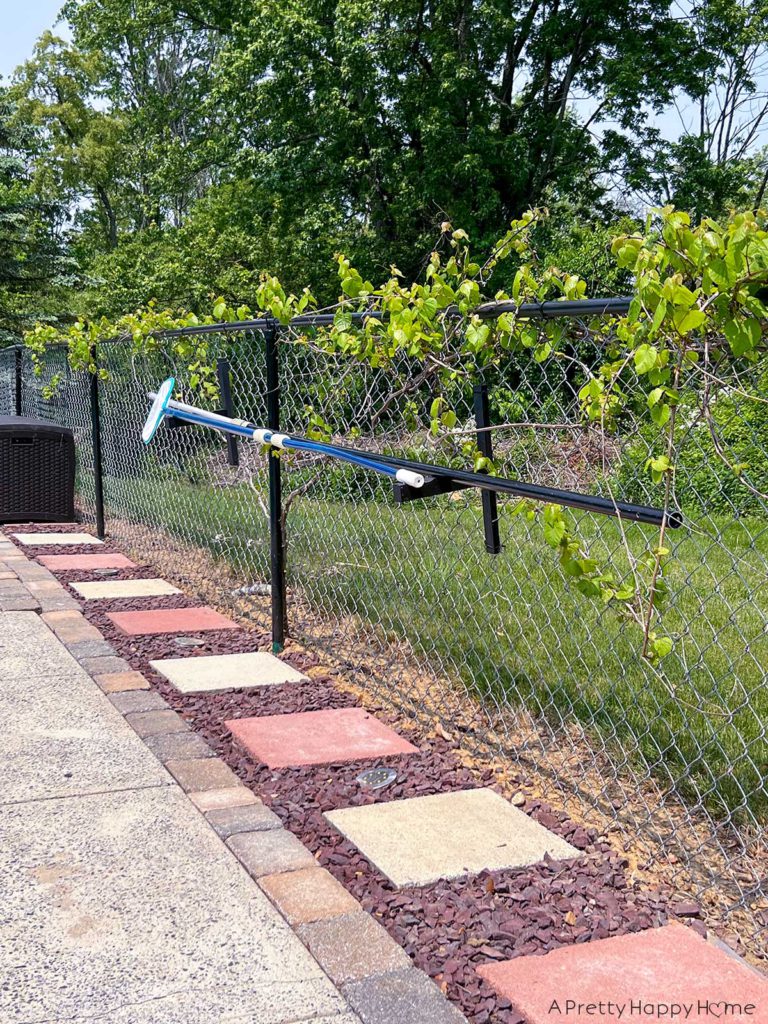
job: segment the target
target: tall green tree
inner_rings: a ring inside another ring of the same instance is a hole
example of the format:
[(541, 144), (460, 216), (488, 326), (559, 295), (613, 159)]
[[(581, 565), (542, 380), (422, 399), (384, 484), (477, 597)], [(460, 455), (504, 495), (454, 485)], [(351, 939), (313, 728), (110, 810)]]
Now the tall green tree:
[(650, 204), (671, 204), (690, 211), (696, 218), (721, 215), (730, 208), (759, 208), (767, 199), (768, 177), (768, 68), (768, 0), (705, 0), (691, 4), (688, 22), (695, 36), (696, 58), (692, 78), (676, 97), (680, 123), (680, 137), (665, 140), (651, 127), (629, 142), (620, 136), (611, 136), (607, 141), (623, 164), (623, 176)]
[[(490, 244), (512, 218), (531, 206), (546, 205), (555, 213), (540, 245), (600, 287), (611, 223), (649, 203), (673, 202), (701, 214), (761, 200), (768, 168), (756, 150), (768, 106), (759, 64), (765, 47), (768, 0), (695, 0), (687, 10), (672, 0), (399, 0), (384, 4), (370, 0), (67, 0), (68, 42), (46, 33), (13, 84), (21, 122), (39, 126), (43, 145), (35, 155), (34, 173), (39, 195), (68, 203), (78, 228), (73, 250), (95, 286), (74, 296), (79, 312), (112, 313), (150, 298), (197, 307), (214, 292), (246, 301), (260, 269), (278, 271), (292, 289), (310, 285), (322, 301), (334, 298), (327, 271), (335, 251), (347, 251), (366, 276), (377, 277), (394, 262), (408, 277), (417, 275), (445, 220), (464, 227), (478, 246)], [(654, 117), (675, 102), (699, 113), (680, 140), (669, 142), (654, 128)], [(623, 287), (616, 275), (603, 288)]]
[(71, 265), (65, 254), (62, 236), (62, 208), (42, 198), (36, 188), (31, 169), (38, 141), (31, 130), (18, 127), (13, 107), (4, 90), (0, 90), (0, 346), (20, 341), (22, 332), (38, 321), (53, 318), (64, 288), (74, 283)]
[[(694, 31), (671, 16), (669, 0), (535, 0), (515, 6), (504, 0), (400, 0), (385, 4), (369, 0), (236, 0), (228, 5), (197, 0), (176, 0), (179, 11), (218, 26), (224, 41), (218, 58), (215, 96), (240, 144), (236, 159), (241, 172), (255, 174), (279, 200), (274, 215), (287, 226), (301, 223), (311, 207), (329, 211), (329, 224), (353, 243), (358, 259), (385, 266), (394, 258), (410, 272), (443, 218), (464, 225), (474, 237), (488, 242), (512, 216), (551, 197), (568, 196), (592, 207), (604, 190), (600, 178), (616, 155), (605, 150), (593, 128), (600, 119), (611, 119), (628, 133), (641, 129), (650, 108), (668, 104), (675, 90), (693, 83)], [(589, 115), (579, 115), (578, 97), (587, 98)]]

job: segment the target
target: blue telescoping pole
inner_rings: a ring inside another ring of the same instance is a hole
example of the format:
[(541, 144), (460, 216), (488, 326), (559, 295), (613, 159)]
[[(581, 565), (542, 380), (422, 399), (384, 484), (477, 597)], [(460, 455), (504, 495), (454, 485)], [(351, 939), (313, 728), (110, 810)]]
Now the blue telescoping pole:
[(175, 417), (193, 423), (246, 437), (258, 443), (270, 444), (275, 447), (311, 451), (384, 474), (412, 487), (421, 489), (430, 477), (447, 479), (463, 485), (531, 500), (558, 504), (585, 511), (657, 526), (664, 522), (671, 528), (683, 526), (683, 515), (675, 509), (653, 508), (586, 493), (571, 491), (464, 470), (417, 462), (379, 453), (372, 455), (359, 449), (286, 435), (239, 420), (234, 420), (171, 400), (167, 386), (173, 384), (172, 379), (164, 383), (160, 394), (149, 394), (155, 402), (142, 435), (148, 443), (163, 416)]
[[(417, 488), (423, 486), (423, 475), (407, 468), (379, 461), (379, 456), (369, 455), (363, 451), (340, 449), (330, 444), (284, 434), (272, 429), (259, 428), (243, 420), (233, 419), (220, 414), (199, 409), (171, 399), (165, 406), (163, 415), (196, 425), (207, 427), (238, 436), (260, 443), (270, 444), (276, 448), (311, 452), (344, 461), (382, 474)], [(152, 391), (148, 396), (154, 400), (158, 395)]]

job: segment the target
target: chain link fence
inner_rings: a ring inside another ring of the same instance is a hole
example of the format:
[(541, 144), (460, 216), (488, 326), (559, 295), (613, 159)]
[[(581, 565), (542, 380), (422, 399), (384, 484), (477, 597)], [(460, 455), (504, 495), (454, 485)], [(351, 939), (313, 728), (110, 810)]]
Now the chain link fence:
[[(461, 739), (462, 749), (494, 768), (510, 792), (535, 793), (606, 835), (626, 855), (630, 874), (648, 885), (667, 884), (702, 904), (709, 921), (758, 964), (768, 964), (768, 686), (768, 406), (765, 401), (768, 366), (764, 360), (739, 374), (705, 411), (694, 394), (682, 396), (674, 430), (675, 506), (683, 512), (684, 526), (667, 534), (669, 595), (662, 619), (674, 649), (655, 666), (642, 656), (642, 635), (632, 618), (578, 592), (546, 542), (539, 522), (520, 514), (515, 499), (498, 497), (499, 553), (488, 553), (481, 494), (472, 488), (396, 505), (389, 482), (366, 471), (310, 454), (281, 455), (289, 631), (382, 703)], [(280, 430), (305, 434), (310, 422), (337, 442), (423, 461), (463, 468), (478, 442), (477, 386), (485, 386), (496, 471), (503, 476), (655, 506), (663, 504), (663, 488), (653, 483), (645, 462), (658, 451), (658, 433), (640, 413), (644, 396), (629, 394), (625, 412), (611, 430), (585, 424), (577, 395), (591, 369), (601, 365), (608, 338), (606, 320), (563, 317), (558, 358), (539, 365), (526, 354), (511, 356), (482, 379), (459, 365), (430, 366), (401, 357), (384, 369), (324, 351), (310, 324), (280, 330)], [(212, 432), (184, 426), (161, 430), (149, 449), (138, 440), (151, 391), (172, 372), (185, 401), (221, 409), (223, 378), (229, 377), (234, 415), (267, 425), (265, 330), (255, 323), (172, 333), (140, 357), (119, 341), (103, 348), (108, 379), (99, 384), (105, 510), (109, 535), (191, 591), (251, 622), (267, 627), (271, 608), (268, 458), (256, 445), (228, 443)], [(93, 411), (87, 374), (69, 372), (63, 352), (51, 349), (37, 378), (25, 361), (23, 410), (73, 426), (78, 441), (80, 509), (86, 521), (94, 521)], [(592, 557), (611, 568), (617, 583), (632, 578), (637, 558), (655, 546), (658, 529), (573, 511), (574, 530)], [(429, 427), (436, 395), (457, 415), (455, 424), (434, 438)], [(0, 404), (7, 404), (7, 360), (0, 358)], [(43, 387), (59, 376), (52, 398), (43, 399)]]

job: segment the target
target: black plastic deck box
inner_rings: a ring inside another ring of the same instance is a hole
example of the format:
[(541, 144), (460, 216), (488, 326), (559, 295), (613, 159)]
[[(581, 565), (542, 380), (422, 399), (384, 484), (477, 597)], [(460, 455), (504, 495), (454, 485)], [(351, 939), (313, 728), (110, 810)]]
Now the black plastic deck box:
[(12, 416), (0, 418), (0, 522), (54, 522), (74, 520), (75, 449), (73, 433), (70, 429), (49, 422)]

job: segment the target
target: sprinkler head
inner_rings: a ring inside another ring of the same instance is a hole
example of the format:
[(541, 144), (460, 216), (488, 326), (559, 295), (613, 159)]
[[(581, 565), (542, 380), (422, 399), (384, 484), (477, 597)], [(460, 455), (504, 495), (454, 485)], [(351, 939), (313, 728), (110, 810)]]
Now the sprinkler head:
[(362, 786), (366, 788), (376, 790), (384, 788), (392, 784), (397, 779), (397, 771), (392, 768), (381, 767), (367, 770), (358, 775), (356, 781)]
[(198, 638), (186, 636), (180, 636), (173, 638), (176, 645), (182, 648), (187, 648), (200, 647), (204, 645), (204, 641)]

